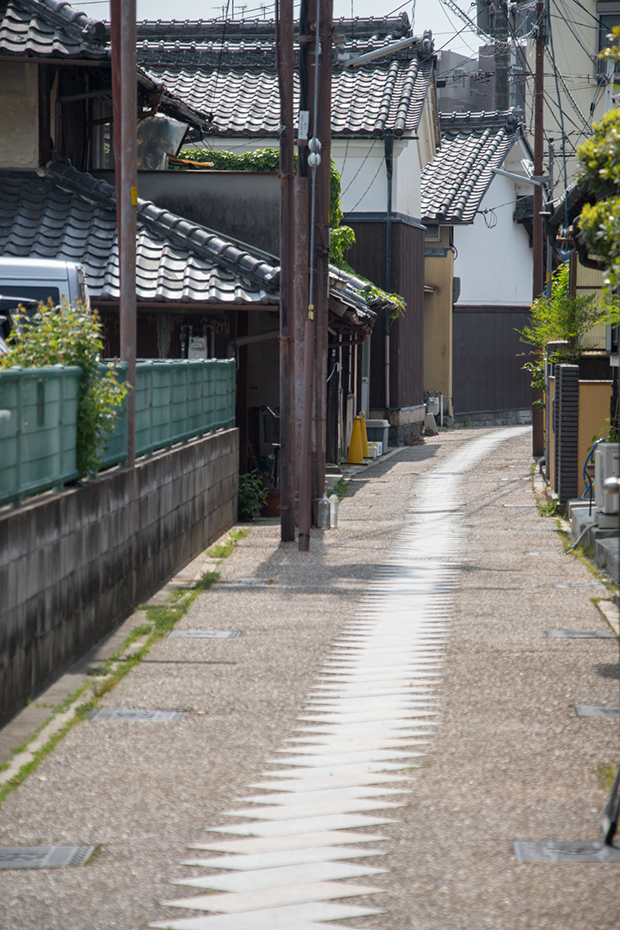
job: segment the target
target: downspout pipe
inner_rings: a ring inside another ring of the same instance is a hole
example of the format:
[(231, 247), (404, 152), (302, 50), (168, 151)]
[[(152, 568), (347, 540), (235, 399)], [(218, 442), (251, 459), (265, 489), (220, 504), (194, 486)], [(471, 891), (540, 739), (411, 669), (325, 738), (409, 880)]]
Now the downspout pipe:
[[(386, 260), (385, 289), (387, 293), (391, 293), (392, 236), (392, 197), (393, 175), (393, 133), (384, 135), (384, 152), (387, 181), (386, 232)], [(390, 389), (390, 315), (386, 310), (385, 319), (385, 406), (388, 410), (391, 402)]]

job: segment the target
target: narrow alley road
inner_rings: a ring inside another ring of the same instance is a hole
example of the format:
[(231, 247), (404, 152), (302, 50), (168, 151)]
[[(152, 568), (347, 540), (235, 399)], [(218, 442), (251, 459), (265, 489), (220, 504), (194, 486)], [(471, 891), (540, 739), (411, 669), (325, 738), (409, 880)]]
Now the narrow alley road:
[(309, 930), (313, 927), (348, 927), (363, 930), (587, 930), (619, 927), (618, 862), (519, 862), (514, 841), (597, 840), (607, 791), (600, 775), (618, 762), (618, 724), (611, 718), (576, 718), (573, 704), (618, 705), (618, 646), (615, 639), (548, 638), (547, 630), (609, 631), (591, 598), (610, 596), (598, 579), (564, 550), (553, 519), (539, 516), (532, 490), (529, 430), (456, 430), (403, 450), (353, 479), (340, 509), (339, 528), (314, 537), (309, 556), (278, 544), (278, 526), (257, 525), (220, 568), (222, 582), (199, 596), (176, 630), (240, 632), (237, 638), (166, 637), (99, 705), (102, 709), (186, 711), (182, 720), (160, 721), (88, 720), (75, 727), (19, 788), (7, 797), (0, 812), (0, 846), (92, 844), (99, 852), (85, 868), (0, 871), (0, 926), (9, 930), (141, 930), (148, 926), (181, 930)]

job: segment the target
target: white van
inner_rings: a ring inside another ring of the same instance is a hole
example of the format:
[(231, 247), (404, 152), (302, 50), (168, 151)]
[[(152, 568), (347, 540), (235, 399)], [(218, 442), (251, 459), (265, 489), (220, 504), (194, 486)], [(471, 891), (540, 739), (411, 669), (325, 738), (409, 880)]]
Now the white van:
[(21, 303), (29, 314), (33, 314), (41, 300), (45, 303), (51, 298), (54, 304), (59, 304), (64, 298), (70, 303), (81, 301), (89, 307), (89, 298), (84, 267), (80, 263), (66, 261), (30, 258), (0, 257), (0, 352), (7, 350), (4, 340), (10, 331), (12, 311)]

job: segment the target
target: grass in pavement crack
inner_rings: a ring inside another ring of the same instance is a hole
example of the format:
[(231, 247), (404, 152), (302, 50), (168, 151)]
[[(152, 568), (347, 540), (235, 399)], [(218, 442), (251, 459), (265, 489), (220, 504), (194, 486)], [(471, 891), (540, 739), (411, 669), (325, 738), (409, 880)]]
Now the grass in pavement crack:
[(223, 543), (215, 544), (207, 550), (207, 556), (219, 562), (230, 556), (238, 544), (239, 540), (248, 535), (250, 527), (234, 530), (230, 532), (227, 540)]
[[(7, 795), (20, 786), (73, 727), (95, 709), (100, 699), (117, 685), (145, 656), (155, 642), (164, 636), (187, 611), (200, 592), (207, 591), (219, 578), (219, 572), (205, 572), (199, 582), (192, 587), (179, 589), (172, 594), (168, 604), (145, 607), (148, 622), (135, 627), (127, 637), (122, 647), (97, 668), (86, 674), (97, 676), (97, 681), (86, 681), (53, 709), (53, 713), (43, 722), (26, 742), (12, 751), (13, 756), (28, 750), (28, 746), (53, 719), (55, 714), (66, 712), (82, 696), (89, 686), (93, 696), (75, 708), (75, 714), (34, 753), (32, 759), (23, 765), (15, 775), (0, 788), (0, 807)], [(146, 636), (146, 641), (133, 652), (127, 654), (127, 648)], [(11, 763), (3, 763), (0, 767), (0, 772), (9, 768)]]

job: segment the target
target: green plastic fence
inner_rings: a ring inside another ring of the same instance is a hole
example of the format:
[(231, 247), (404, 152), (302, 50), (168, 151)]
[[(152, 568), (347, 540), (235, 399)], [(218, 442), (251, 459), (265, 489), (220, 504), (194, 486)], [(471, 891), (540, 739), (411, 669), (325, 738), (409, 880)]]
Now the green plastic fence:
[[(149, 455), (158, 450), (169, 448), (174, 444), (221, 429), (229, 428), (235, 425), (235, 360), (149, 360), (138, 362), (136, 368), (136, 455)], [(126, 456), (126, 403), (116, 421), (115, 429), (108, 443), (101, 467), (125, 462)], [(118, 378), (126, 379), (126, 366), (117, 365)]]
[(78, 477), (76, 466), (76, 428), (81, 368), (56, 365), (44, 368), (30, 369), (15, 367), (0, 371), (0, 504), (19, 503), (23, 497), (60, 486)]
[[(0, 504), (21, 502), (22, 498), (50, 488), (58, 488), (79, 476), (76, 467), (76, 430), (81, 368), (57, 366), (32, 369), (13, 368), (0, 370)], [(235, 360), (151, 360), (138, 362), (136, 376), (136, 455), (143, 456), (205, 434), (235, 426)], [(127, 411), (125, 402), (115, 421), (114, 430), (109, 439), (99, 468), (125, 463), (127, 456)], [(117, 364), (116, 369), (119, 380), (126, 380), (127, 365)]]

